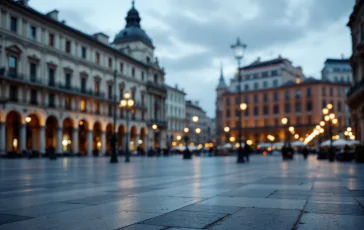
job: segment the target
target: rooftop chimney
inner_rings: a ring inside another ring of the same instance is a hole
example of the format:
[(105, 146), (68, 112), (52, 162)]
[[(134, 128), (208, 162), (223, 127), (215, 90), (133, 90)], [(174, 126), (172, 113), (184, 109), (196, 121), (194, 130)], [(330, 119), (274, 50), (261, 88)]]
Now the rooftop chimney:
[(104, 44), (108, 45), (109, 43), (109, 36), (105, 34), (100, 32), (101, 33), (97, 33), (92, 36), (95, 38), (96, 38), (96, 40)]
[(54, 10), (50, 12), (46, 14), (46, 15), (54, 20), (58, 21), (58, 17), (59, 11), (58, 10)]

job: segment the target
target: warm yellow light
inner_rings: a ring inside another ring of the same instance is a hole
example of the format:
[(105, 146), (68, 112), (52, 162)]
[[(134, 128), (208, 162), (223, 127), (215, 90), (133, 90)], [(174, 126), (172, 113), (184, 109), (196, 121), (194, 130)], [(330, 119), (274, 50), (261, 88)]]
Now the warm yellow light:
[(304, 137), (303, 139), (302, 137), (298, 140), (303, 141), (304, 141)]
[(351, 132), (352, 130), (351, 126), (350, 128), (349, 126), (347, 129), (348, 132)]
[(63, 140), (62, 143), (62, 145), (67, 146), (68, 144), (68, 140)]
[(83, 125), (83, 121), (81, 121), (80, 120), (79, 125)]
[(351, 136), (350, 137), (351, 140), (355, 140), (355, 136), (353, 135)]
[(289, 126), (289, 131), (292, 132), (294, 132), (294, 127), (292, 125), (290, 128)]
[(288, 119), (286, 118), (282, 118), (281, 123), (282, 121), (282, 124), (286, 125), (288, 123)]
[(129, 99), (131, 97), (130, 93), (126, 92), (124, 95), (125, 100), (126, 99)]
[(98, 142), (97, 143), (97, 147), (100, 148), (102, 144), (100, 141)]
[(159, 127), (155, 124), (153, 124), (152, 127), (153, 130), (155, 130)]
[(334, 123), (332, 124), (337, 124), (338, 122), (337, 118), (336, 120), (335, 118), (332, 122)]
[(178, 144), (176, 142), (172, 142), (172, 146), (176, 146)]
[(323, 121), (321, 121), (320, 124), (320, 126), (325, 126), (325, 122)]
[(322, 127), (320, 130), (320, 133), (324, 133), (324, 129)]
[(125, 107), (127, 105), (127, 101), (125, 100), (121, 100), (120, 103), (120, 107)]
[(134, 105), (134, 100), (130, 99), (128, 101), (128, 106), (131, 107)]
[(331, 110), (333, 106), (332, 104), (328, 104), (327, 107), (330, 111)]
[(200, 149), (202, 149), (203, 145), (201, 144), (199, 144), (198, 147)]
[(198, 134), (202, 133), (201, 132), (201, 129), (200, 128), (196, 128), (195, 132)]
[(18, 147), (18, 139), (14, 138), (13, 141), (13, 147), (16, 148)]
[(25, 120), (28, 124), (31, 120), (31, 117), (26, 117)]
[(317, 125), (316, 128), (318, 130), (322, 127), (319, 125)]
[(245, 142), (249, 145), (252, 145), (254, 143), (250, 140), (248, 140)]
[(196, 123), (196, 121), (197, 123), (199, 119), (198, 116), (193, 116), (192, 119), (192, 121)]
[(329, 116), (330, 119), (334, 119), (335, 118), (335, 114), (331, 113)]
[(295, 139), (299, 139), (299, 135), (297, 134), (295, 134), (294, 137)]
[(237, 148), (239, 148), (240, 144), (239, 146), (239, 143), (236, 143), (235, 146)]
[(229, 138), (230, 142), (234, 142), (235, 141), (235, 137), (231, 137)]
[(227, 132), (231, 131), (230, 130), (230, 128), (228, 127), (224, 127), (224, 131)]
[(329, 111), (327, 108), (323, 108), (325, 109), (322, 109), (322, 113), (325, 115), (327, 115)]
[(327, 114), (324, 118), (325, 121), (329, 121), (330, 119), (328, 115)]
[(184, 132), (187, 133), (189, 132), (189, 128), (185, 127), (187, 128), (184, 128)]
[(347, 131), (345, 131), (344, 134), (346, 136), (348, 136), (349, 132)]
[(247, 104), (245, 103), (241, 103), (240, 105), (240, 109), (244, 111), (247, 109)]
[(182, 137), (180, 136), (175, 137), (178, 139), (176, 140), (181, 140)]

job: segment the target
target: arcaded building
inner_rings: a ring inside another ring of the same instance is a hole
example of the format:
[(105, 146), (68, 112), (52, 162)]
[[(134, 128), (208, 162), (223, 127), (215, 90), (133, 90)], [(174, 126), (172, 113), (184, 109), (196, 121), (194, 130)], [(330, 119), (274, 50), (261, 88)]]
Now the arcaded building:
[[(139, 146), (143, 148), (156, 147), (166, 148), (167, 125), (165, 101), (167, 92), (164, 82), (164, 71), (154, 54), (153, 41), (141, 27), (141, 17), (133, 4), (127, 15), (125, 27), (116, 35), (112, 43), (109, 43), (109, 37), (102, 33), (89, 35), (69, 26), (58, 18), (58, 10), (43, 14), (29, 7), (27, 0), (16, 1), (4, 0), (0, 2), (0, 153), (12, 152), (19, 153), (25, 150), (33, 150), (44, 153), (48, 147), (53, 146), (57, 153), (68, 152), (89, 155), (96, 150), (103, 154), (110, 150), (109, 137), (115, 130), (118, 134), (118, 146), (121, 150), (128, 144), (132, 150)], [(118, 103), (127, 91), (135, 102), (130, 117), (130, 126), (128, 131), (126, 125), (126, 111), (118, 107), (116, 112), (117, 118), (116, 124), (113, 124), (113, 99), (115, 94)], [(130, 144), (125, 142), (127, 132), (130, 136)], [(158, 126), (157, 131), (152, 130), (153, 123)], [(116, 71), (116, 81), (113, 80)]]

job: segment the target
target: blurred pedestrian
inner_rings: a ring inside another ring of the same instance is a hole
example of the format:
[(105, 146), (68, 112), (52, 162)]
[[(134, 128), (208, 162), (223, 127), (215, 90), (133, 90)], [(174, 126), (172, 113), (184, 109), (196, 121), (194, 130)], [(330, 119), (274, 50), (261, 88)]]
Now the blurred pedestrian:
[(303, 156), (306, 161), (308, 154), (308, 150), (305, 146), (302, 151)]

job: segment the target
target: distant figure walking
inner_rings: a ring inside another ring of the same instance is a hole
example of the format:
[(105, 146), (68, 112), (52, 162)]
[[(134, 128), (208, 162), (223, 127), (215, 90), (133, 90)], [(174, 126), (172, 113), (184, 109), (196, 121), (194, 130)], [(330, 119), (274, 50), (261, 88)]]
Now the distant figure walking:
[(306, 160), (308, 156), (308, 152), (309, 153), (307, 148), (305, 147), (304, 146), (302, 153), (305, 160)]
[(247, 161), (248, 163), (249, 161), (249, 156), (251, 152), (251, 149), (250, 144), (249, 146), (245, 140), (244, 145), (243, 153)]

